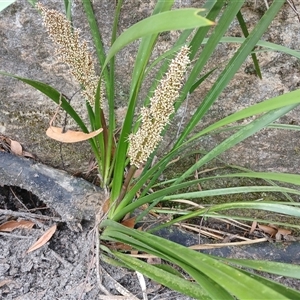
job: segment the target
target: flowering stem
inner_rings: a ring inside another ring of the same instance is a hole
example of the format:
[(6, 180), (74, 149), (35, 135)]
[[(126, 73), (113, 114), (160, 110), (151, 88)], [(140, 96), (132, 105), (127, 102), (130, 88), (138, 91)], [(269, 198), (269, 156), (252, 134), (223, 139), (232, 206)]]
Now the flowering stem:
[(116, 201), (116, 207), (118, 206), (123, 199), (126, 193), (131, 180), (137, 169), (137, 167), (133, 165), (131, 165), (125, 178), (125, 180), (122, 187), (119, 195)]
[(160, 82), (150, 100), (150, 106), (141, 108), (141, 123), (136, 133), (130, 134), (128, 138), (129, 142), (128, 156), (129, 156), (131, 165), (135, 165), (138, 169), (142, 164), (146, 163), (149, 157), (162, 139), (161, 133), (169, 122), (169, 118), (174, 112), (174, 103), (180, 94), (180, 90), (183, 84), (184, 77), (187, 67), (190, 62), (188, 55), (190, 50), (187, 46), (183, 46), (170, 64), (167, 72)]

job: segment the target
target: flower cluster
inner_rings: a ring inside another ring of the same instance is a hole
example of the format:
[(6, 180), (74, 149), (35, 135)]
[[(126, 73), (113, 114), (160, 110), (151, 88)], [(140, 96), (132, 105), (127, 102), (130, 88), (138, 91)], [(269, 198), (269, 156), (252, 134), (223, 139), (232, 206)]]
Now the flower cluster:
[(134, 134), (129, 135), (129, 146), (128, 155), (132, 165), (134, 165), (138, 168), (144, 163), (145, 163), (150, 155), (155, 149), (162, 138), (161, 133), (165, 126), (168, 124), (170, 115), (174, 113), (174, 104), (179, 95), (179, 94), (187, 67), (190, 62), (188, 55), (190, 50), (187, 46), (183, 46), (177, 55), (171, 62), (168, 70), (164, 77), (163, 77), (150, 100), (150, 107), (143, 107), (141, 110), (141, 125), (137, 132)]
[(41, 11), (44, 24), (47, 29), (49, 35), (56, 46), (56, 54), (58, 54), (60, 60), (68, 65), (71, 73), (80, 84), (83, 89), (82, 93), (92, 106), (93, 105), (97, 88), (99, 78), (96, 75), (91, 54), (88, 50), (87, 42), (85, 41), (81, 43), (79, 39), (79, 30), (72, 28), (71, 22), (67, 20), (65, 16), (57, 11), (48, 9), (39, 3), (35, 6)]

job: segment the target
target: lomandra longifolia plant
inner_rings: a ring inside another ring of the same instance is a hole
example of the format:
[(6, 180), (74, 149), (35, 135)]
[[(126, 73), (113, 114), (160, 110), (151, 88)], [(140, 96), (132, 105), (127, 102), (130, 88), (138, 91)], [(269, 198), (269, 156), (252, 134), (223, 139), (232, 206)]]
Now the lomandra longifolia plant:
[[(231, 218), (244, 218), (226, 214), (226, 210), (258, 210), (272, 212), (269, 216), (278, 213), (296, 217), (300, 216), (299, 202), (293, 202), (292, 196), (299, 196), (300, 176), (295, 174), (262, 172), (251, 172), (242, 168), (228, 174), (206, 175), (194, 180), (194, 173), (240, 142), (264, 128), (271, 126), (282, 129), (287, 127), (282, 124), (271, 124), (300, 104), (300, 91), (298, 90), (261, 102), (234, 113), (200, 130), (195, 129), (244, 62), (251, 54), (257, 73), (261, 74), (257, 58), (253, 50), (258, 45), (265, 49), (281, 51), (300, 59), (300, 52), (260, 40), (282, 7), (285, 1), (275, 0), (249, 33), (241, 11), (246, 1), (207, 0), (202, 8), (188, 8), (172, 9), (174, 1), (156, 1), (152, 15), (135, 24), (117, 36), (119, 19), (123, 1), (111, 2), (107, 5), (116, 5), (110, 45), (103, 45), (96, 17), (100, 12), (95, 12), (91, 1), (81, 0), (90, 27), (100, 67), (96, 66), (87, 42), (82, 39), (80, 31), (71, 25), (71, 1), (65, 0), (66, 15), (40, 4), (36, 6), (41, 15), (47, 31), (54, 44), (57, 59), (69, 66), (70, 73), (80, 85), (89, 118), (88, 123), (80, 117), (61, 92), (44, 83), (4, 73), (31, 85), (49, 97), (73, 118), (82, 131), (82, 140), (88, 139), (98, 166), (101, 187), (107, 191), (105, 215), (100, 224), (102, 259), (138, 271), (161, 284), (197, 299), (300, 299), (300, 292), (250, 272), (249, 269), (257, 270), (300, 279), (300, 266), (264, 261), (220, 258), (209, 256), (154, 235), (156, 230), (196, 217)], [(225, 41), (241, 44), (235, 54), (217, 67), (219, 75), (168, 151), (154, 159), (156, 153), (178, 109), (187, 97), (203, 84), (208, 76), (216, 70), (209, 63), (218, 44)], [(116, 72), (115, 57), (122, 49), (135, 40), (140, 40), (130, 83), (126, 115), (120, 131), (116, 132), (115, 98), (116, 92)], [(172, 167), (173, 163), (199, 146), (202, 137), (219, 132), (224, 129), (232, 133), (210, 151), (200, 156), (194, 164), (186, 166), (186, 170), (168, 180), (161, 179), (167, 167)], [(176, 216), (172, 210), (163, 207), (164, 202), (180, 201), (186, 203), (206, 198), (234, 194), (240, 195), (241, 201), (210, 205), (204, 208), (176, 209)], [(252, 186), (238, 186), (191, 191), (190, 189), (205, 181), (209, 182), (219, 178), (256, 178), (265, 180), (266, 185)], [(166, 53), (152, 61), (152, 54), (160, 33), (172, 30), (181, 30), (178, 38)], [(133, 229), (150, 212), (169, 215), (168, 222), (160, 222), (146, 230)], [(128, 255), (124, 249), (131, 249), (161, 258), (167, 265), (152, 265)], [(281, 195), (277, 201), (243, 201), (246, 194), (276, 192)], [(245, 37), (224, 37), (235, 18), (237, 18)], [(153, 80), (144, 102), (140, 103), (141, 89), (145, 80)], [(48, 136), (63, 141), (66, 134), (62, 130)], [(253, 120), (245, 125), (236, 126), (236, 122), (254, 116)], [(133, 214), (131, 226), (125, 226), (120, 223)], [(294, 184), (295, 188), (282, 187), (281, 183)], [(288, 226), (300, 229), (299, 225), (286, 222)], [(178, 268), (189, 275), (185, 278), (178, 272)], [(262, 222), (277, 222), (266, 218)], [(289, 126), (290, 130), (297, 130), (296, 126)], [(100, 68), (100, 74), (95, 73)]]

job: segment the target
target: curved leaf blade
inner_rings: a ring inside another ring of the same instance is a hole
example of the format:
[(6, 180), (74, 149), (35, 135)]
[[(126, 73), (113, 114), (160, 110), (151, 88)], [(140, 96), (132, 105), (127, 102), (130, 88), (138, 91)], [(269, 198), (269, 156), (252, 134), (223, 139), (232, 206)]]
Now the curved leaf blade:
[(210, 214), (214, 212), (218, 212), (226, 210), (242, 209), (246, 209), (263, 210), (296, 217), (300, 217), (300, 208), (294, 206), (298, 206), (298, 203), (293, 203), (293, 206), (290, 202), (288, 203), (275, 202), (259, 201), (252, 201), (250, 202), (236, 202), (220, 204), (212, 206), (208, 208), (198, 210), (179, 217), (172, 220), (168, 222), (152, 228), (149, 232), (152, 232), (160, 229), (188, 219), (201, 216), (205, 216), (209, 213)]
[(300, 279), (300, 266), (298, 265), (294, 265), (285, 263), (269, 261), (262, 260), (258, 260), (236, 259), (221, 259), (224, 261), (230, 262), (235, 264), (239, 266), (253, 269), (264, 272), (266, 272), (283, 276), (290, 277), (298, 279)]
[(204, 293), (202, 288), (198, 285), (187, 281), (187, 280), (183, 279), (178, 276), (171, 274), (171, 273), (148, 264), (142, 261), (124, 254), (116, 252), (112, 253), (123, 262), (129, 268), (140, 272), (153, 280), (158, 282), (162, 282), (166, 286), (172, 289), (180, 292), (195, 298), (198, 299), (201, 297), (201, 299), (212, 299)]
[[(201, 119), (207, 112), (211, 106), (216, 100), (224, 89), (228, 84), (245, 60), (257, 43), (281, 8), (284, 2), (280, 1), (274, 1), (270, 7), (266, 12), (246, 39), (229, 62), (213, 85), (210, 89), (203, 101), (191, 118), (185, 128), (185, 129), (177, 140), (174, 147), (181, 145), (190, 132), (194, 129)], [(241, 2), (239, 1), (229, 1), (232, 2)]]
[(127, 45), (133, 41), (138, 39), (144, 36), (150, 35), (161, 32), (175, 30), (181, 30), (199, 27), (209, 26), (214, 24), (214, 23), (200, 16), (200, 14), (204, 9), (185, 8), (171, 11), (163, 12), (149, 17), (133, 25), (117, 38), (109, 51), (103, 68), (107, 65), (108, 61), (119, 51)]
[(82, 130), (83, 132), (88, 133), (89, 131), (80, 117), (69, 103), (62, 94), (57, 91), (57, 90), (46, 84), (45, 83), (17, 76), (4, 72), (0, 72), (0, 74), (14, 78), (19, 80), (31, 86), (37, 90), (38, 90), (47, 96), (55, 102), (56, 104), (61, 105), (62, 108), (69, 114)]
[(300, 90), (296, 90), (273, 98), (271, 98), (236, 112), (218, 121), (207, 127), (197, 134), (190, 139), (189, 142), (200, 137), (201, 136), (219, 128), (234, 122), (262, 113), (266, 112), (283, 107), (288, 105), (299, 104), (300, 102)]
[(1, 1), (0, 6), (0, 12), (10, 5), (17, 0), (7, 0), (5, 1)]
[[(292, 56), (296, 57), (300, 59), (300, 51), (294, 50), (289, 48), (282, 45), (277, 44), (261, 40), (259, 40), (256, 45), (259, 46), (266, 48), (262, 50), (259, 51), (267, 51), (269, 50), (276, 51), (288, 54)], [(239, 37), (223, 37), (220, 41), (220, 43), (243, 43), (246, 39), (247, 38)], [(206, 44), (208, 40), (207, 38), (203, 40), (203, 44)]]
[[(110, 220), (105, 220), (100, 226), (108, 226), (107, 229), (113, 228), (117, 232), (125, 234), (124, 238), (126, 235), (145, 245), (151, 246), (161, 257), (176, 263), (182, 267), (187, 266), (192, 269), (200, 275), (202, 274), (213, 280), (214, 284), (209, 288), (213, 288), (215, 284), (216, 284), (223, 288), (231, 294), (236, 296), (239, 299), (257, 299), (288, 299), (283, 292), (278, 292), (263, 284), (261, 282), (237, 269), (222, 263), (218, 262), (218, 260), (210, 256), (192, 250), (183, 246), (162, 238), (153, 235), (146, 232), (141, 232), (137, 230), (128, 228)], [(196, 276), (191, 275), (197, 280)], [(202, 283), (197, 281), (200, 285)], [(256, 288), (252, 289), (254, 285)]]

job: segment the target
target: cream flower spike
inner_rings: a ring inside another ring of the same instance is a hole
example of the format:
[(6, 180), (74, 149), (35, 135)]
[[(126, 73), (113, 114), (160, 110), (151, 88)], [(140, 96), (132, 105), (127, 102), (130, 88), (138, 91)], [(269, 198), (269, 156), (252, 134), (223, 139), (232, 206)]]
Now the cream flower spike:
[(154, 151), (158, 144), (162, 139), (161, 133), (164, 128), (169, 122), (169, 118), (174, 112), (174, 103), (179, 96), (179, 92), (183, 84), (184, 77), (187, 67), (190, 62), (188, 55), (189, 53), (189, 47), (183, 46), (170, 64), (167, 72), (159, 83), (150, 101), (150, 107), (143, 107), (141, 110), (141, 125), (137, 132), (129, 135), (129, 146), (128, 155), (130, 159), (131, 165), (134, 165), (138, 168), (144, 163), (146, 162), (152, 152)]
[[(48, 9), (38, 3), (36, 6), (41, 12), (44, 24), (47, 30), (49, 35), (56, 46), (56, 50), (55, 52), (58, 56), (61, 62), (66, 63), (70, 68), (71, 73), (82, 87), (82, 93), (92, 106), (94, 104), (95, 96), (99, 79), (96, 75), (92, 59), (92, 56), (88, 49), (86, 41), (80, 42), (79, 37), (80, 30), (72, 28), (71, 22), (67, 20), (65, 16), (57, 11)], [(102, 87), (100, 91), (104, 91)], [(103, 99), (103, 95), (101, 95), (101, 99)]]

